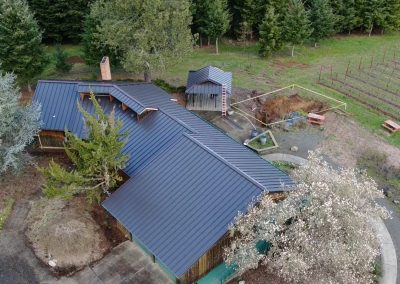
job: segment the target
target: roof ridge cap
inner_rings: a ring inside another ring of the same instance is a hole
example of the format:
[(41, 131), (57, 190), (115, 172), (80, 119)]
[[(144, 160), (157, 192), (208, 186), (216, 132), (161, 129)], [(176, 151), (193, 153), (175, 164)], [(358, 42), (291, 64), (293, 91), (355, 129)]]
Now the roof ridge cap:
[(43, 80), (38, 80), (38, 83), (62, 83), (73, 84), (77, 84), (81, 83), (81, 81), (69, 80), (50, 80), (47, 79)]
[(123, 93), (134, 100), (134, 101), (140, 105), (144, 108), (147, 108), (143, 103), (139, 101), (131, 95), (126, 92), (122, 89), (117, 86), (118, 85), (113, 84), (113, 87), (119, 91)]
[(265, 186), (264, 186), (256, 180), (228, 161), (209, 147), (205, 145), (194, 137), (187, 133), (183, 133), (183, 135), (199, 146), (212, 155), (228, 166), (239, 174), (246, 179), (255, 185), (262, 191), (266, 191), (266, 190)]

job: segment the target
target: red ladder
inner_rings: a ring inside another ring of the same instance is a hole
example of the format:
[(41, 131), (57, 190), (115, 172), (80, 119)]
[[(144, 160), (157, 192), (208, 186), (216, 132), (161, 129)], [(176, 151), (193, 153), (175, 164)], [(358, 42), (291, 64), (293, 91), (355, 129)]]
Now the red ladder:
[(227, 88), (226, 84), (223, 84), (222, 87), (221, 105), (222, 116), (226, 116), (227, 114)]

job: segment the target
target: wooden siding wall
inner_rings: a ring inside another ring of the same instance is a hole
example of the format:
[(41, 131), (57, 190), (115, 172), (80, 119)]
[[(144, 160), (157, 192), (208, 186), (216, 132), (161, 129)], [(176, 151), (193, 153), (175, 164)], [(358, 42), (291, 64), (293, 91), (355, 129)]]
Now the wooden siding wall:
[(53, 148), (51, 147), (63, 148), (64, 144), (65, 135), (63, 131), (42, 131), (39, 133), (41, 146), (45, 148), (48, 147)]
[(206, 253), (180, 278), (181, 283), (193, 283), (205, 275), (211, 270), (215, 267), (223, 262), (223, 249), (230, 244), (230, 238), (228, 234), (227, 234), (222, 238)]

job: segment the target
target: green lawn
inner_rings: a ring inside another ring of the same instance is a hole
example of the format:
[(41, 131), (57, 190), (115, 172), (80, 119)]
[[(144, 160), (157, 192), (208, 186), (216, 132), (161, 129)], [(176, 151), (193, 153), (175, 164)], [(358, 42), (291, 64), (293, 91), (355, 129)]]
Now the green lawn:
[(14, 199), (10, 198), (6, 198), (3, 202), (3, 207), (0, 211), (0, 231), (2, 230), (5, 223), (7, 219), (11, 213), (14, 202)]
[[(252, 90), (267, 91), (295, 83), (315, 90), (339, 99), (348, 103), (348, 110), (356, 120), (377, 134), (382, 136), (392, 144), (400, 146), (400, 134), (388, 135), (381, 127), (382, 122), (388, 118), (384, 116), (373, 112), (344, 96), (317, 84), (318, 77), (321, 66), (325, 68), (325, 72), (329, 72), (331, 64), (335, 71), (344, 73), (350, 61), (352, 68), (357, 68), (362, 57), (365, 65), (374, 55), (374, 63), (382, 60), (386, 50), (386, 58), (393, 57), (393, 52), (397, 50), (397, 57), (400, 57), (400, 34), (368, 37), (364, 36), (344, 36), (323, 40), (318, 48), (307, 46), (297, 48), (295, 57), (290, 57), (289, 48), (284, 49), (269, 59), (260, 59), (257, 54), (257, 44), (252, 43), (246, 46), (225, 42), (221, 44), (219, 55), (214, 54), (214, 48), (199, 48), (180, 62), (162, 71), (153, 74), (154, 79), (161, 79), (175, 86), (185, 85), (188, 70), (194, 70), (207, 65), (213, 65), (234, 73), (234, 86)], [(47, 69), (44, 76), (50, 78), (60, 78), (64, 79), (81, 78), (86, 79), (93, 78), (89, 68), (81, 64), (76, 64), (70, 74), (54, 74), (54, 66)], [(65, 49), (69, 55), (81, 55), (82, 51), (79, 46), (67, 45)], [(49, 47), (46, 51), (50, 54), (54, 54), (55, 47)]]
[(397, 50), (396, 58), (400, 56), (400, 34), (368, 37), (364, 36), (344, 36), (323, 40), (318, 48), (307, 46), (297, 48), (296, 56), (292, 58), (287, 48), (283, 50), (269, 59), (262, 59), (257, 56), (257, 44), (252, 44), (245, 47), (231, 44), (223, 43), (221, 47), (221, 55), (214, 54), (212, 48), (197, 49), (194, 53), (186, 58), (179, 64), (173, 66), (163, 73), (156, 74), (157, 77), (165, 80), (175, 85), (184, 85), (188, 70), (200, 68), (206, 65), (214, 65), (234, 73), (234, 86), (245, 88), (250, 90), (267, 91), (295, 83), (339, 99), (348, 104), (348, 110), (356, 120), (378, 135), (382, 135), (386, 140), (392, 144), (400, 146), (400, 134), (389, 135), (380, 126), (387, 117), (371, 111), (350, 99), (334, 91), (321, 86), (317, 82), (321, 66), (325, 68), (328, 73), (332, 64), (334, 71), (344, 73), (349, 63), (352, 68), (358, 68), (361, 58), (366, 65), (374, 55), (374, 62), (382, 61), (386, 50), (386, 59), (393, 56), (393, 52)]

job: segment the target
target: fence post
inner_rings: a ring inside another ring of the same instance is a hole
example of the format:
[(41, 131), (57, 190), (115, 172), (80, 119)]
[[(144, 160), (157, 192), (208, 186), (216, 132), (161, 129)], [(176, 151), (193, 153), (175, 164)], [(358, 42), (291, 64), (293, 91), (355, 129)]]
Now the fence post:
[(370, 70), (372, 70), (373, 60), (374, 60), (374, 56), (372, 55), (370, 67)]
[(348, 75), (350, 64), (350, 60), (349, 63), (348, 63), (345, 75), (345, 78), (344, 79), (346, 80)]
[(319, 76), (318, 83), (322, 82), (321, 81), (322, 68), (322, 64), (321, 66)]

